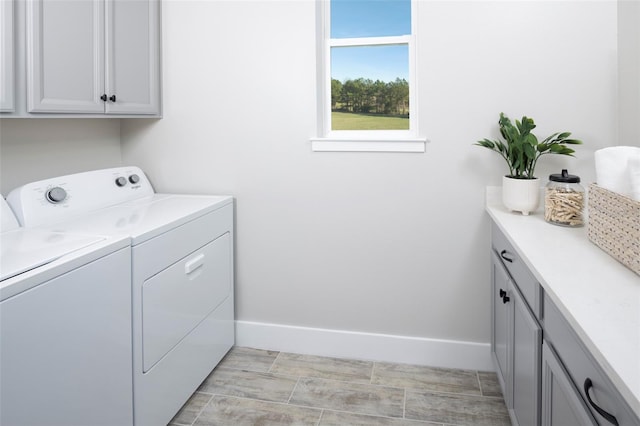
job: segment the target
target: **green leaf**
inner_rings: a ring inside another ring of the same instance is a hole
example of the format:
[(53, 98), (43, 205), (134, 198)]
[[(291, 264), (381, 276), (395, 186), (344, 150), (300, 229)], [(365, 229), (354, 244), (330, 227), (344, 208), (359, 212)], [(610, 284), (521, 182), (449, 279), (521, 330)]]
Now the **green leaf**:
[(538, 141), (535, 135), (530, 133), (525, 136), (524, 141), (527, 144), (531, 146), (536, 146), (538, 143)]
[(520, 133), (524, 135), (525, 134), (529, 134), (531, 130), (533, 130), (536, 126), (533, 119), (523, 116), (522, 119), (521, 124), (519, 127)]
[(559, 135), (559, 133), (555, 133), (551, 135), (542, 141), (542, 143), (546, 143), (550, 141), (555, 138), (555, 137)]
[(537, 147), (538, 152), (543, 153), (549, 150), (549, 144), (545, 142), (538, 144)]
[(495, 143), (487, 139), (483, 139), (485, 140), (477, 141), (475, 145), (477, 145), (485, 147), (491, 149), (495, 149)]
[(554, 153), (562, 155), (570, 155), (576, 152), (572, 149), (560, 144), (552, 144), (550, 147), (551, 152)]

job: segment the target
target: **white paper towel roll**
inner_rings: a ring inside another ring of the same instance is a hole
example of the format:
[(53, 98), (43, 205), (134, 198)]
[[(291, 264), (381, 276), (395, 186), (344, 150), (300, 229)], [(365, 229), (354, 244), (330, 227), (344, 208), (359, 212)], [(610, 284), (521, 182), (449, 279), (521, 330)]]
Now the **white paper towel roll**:
[(602, 149), (595, 151), (595, 160), (596, 178), (597, 184), (601, 187), (620, 194), (630, 197), (632, 194), (631, 181), (629, 169), (629, 159), (640, 155), (640, 147), (620, 146), (616, 146)]
[(640, 152), (633, 155), (628, 159), (628, 169), (630, 182), (631, 192), (631, 198), (637, 201), (640, 201)]

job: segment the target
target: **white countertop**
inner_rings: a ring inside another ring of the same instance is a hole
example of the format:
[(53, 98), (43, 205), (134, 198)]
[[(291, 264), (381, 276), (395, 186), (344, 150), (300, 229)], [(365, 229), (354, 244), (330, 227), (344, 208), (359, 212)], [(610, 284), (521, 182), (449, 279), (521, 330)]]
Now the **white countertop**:
[(551, 299), (562, 313), (635, 413), (640, 418), (640, 276), (634, 273), (589, 241), (586, 227), (570, 228), (553, 225), (544, 221), (542, 206), (529, 216), (509, 212), (501, 203), (501, 187), (488, 187), (486, 194), (486, 210), (511, 243)]

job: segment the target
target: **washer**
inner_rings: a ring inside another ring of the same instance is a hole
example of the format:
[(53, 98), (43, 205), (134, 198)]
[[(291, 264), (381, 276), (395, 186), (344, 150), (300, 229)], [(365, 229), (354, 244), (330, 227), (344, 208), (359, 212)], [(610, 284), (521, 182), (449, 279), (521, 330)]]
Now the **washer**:
[[(113, 236), (126, 235), (131, 241), (134, 425), (166, 425), (218, 363), (235, 342), (234, 323), (233, 250), (233, 198), (229, 196), (213, 196), (156, 194), (143, 171), (136, 167), (122, 167), (70, 175), (32, 183), (10, 193), (8, 199), (22, 226), (38, 226), (46, 222), (51, 229), (61, 232), (94, 233)], [(48, 213), (43, 216), (32, 215), (30, 205), (45, 205)]]
[(4, 426), (51, 425), (133, 425), (131, 352), (131, 278), (127, 272), (131, 261), (131, 249), (128, 237), (110, 237), (82, 234), (53, 232), (45, 228), (21, 229), (3, 197), (1, 201), (0, 265), (0, 423)]

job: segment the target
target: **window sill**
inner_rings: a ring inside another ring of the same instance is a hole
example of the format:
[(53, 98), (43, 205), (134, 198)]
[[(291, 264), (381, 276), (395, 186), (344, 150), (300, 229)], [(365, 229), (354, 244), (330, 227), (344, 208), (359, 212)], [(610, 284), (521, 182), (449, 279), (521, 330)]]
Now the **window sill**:
[(381, 139), (349, 139), (327, 138), (311, 138), (311, 150), (314, 152), (394, 152), (417, 153), (424, 153), (426, 149), (427, 138), (421, 138)]

